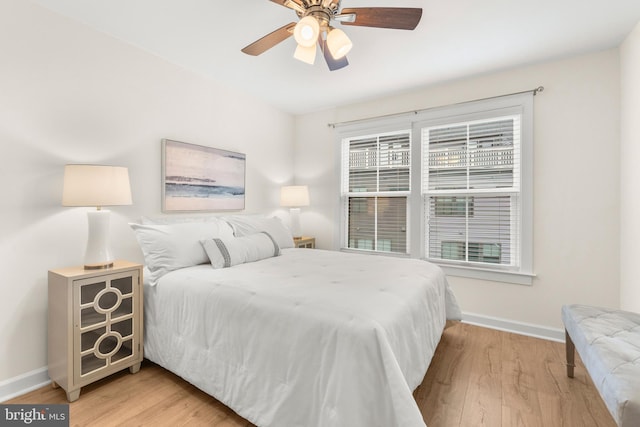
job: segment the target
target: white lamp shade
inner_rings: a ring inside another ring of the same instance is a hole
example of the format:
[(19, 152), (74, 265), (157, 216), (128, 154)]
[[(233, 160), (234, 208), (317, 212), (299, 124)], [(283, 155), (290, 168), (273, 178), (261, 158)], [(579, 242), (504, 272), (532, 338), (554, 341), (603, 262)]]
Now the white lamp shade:
[(316, 43), (319, 35), (320, 30), (318, 21), (314, 17), (310, 16), (305, 16), (297, 23), (294, 29), (294, 38), (298, 44), (304, 47), (310, 47)]
[(281, 188), (281, 192), (280, 205), (284, 207), (296, 207), (309, 206), (309, 195), (308, 186), (304, 185), (300, 186), (285, 186)]
[(342, 30), (333, 28), (327, 36), (327, 45), (331, 54), (334, 59), (339, 59), (343, 57), (350, 51), (353, 46), (352, 42), (348, 37)]
[(62, 202), (62, 206), (96, 206), (94, 207), (121, 205), (131, 205), (132, 201), (128, 170), (127, 167), (73, 164), (65, 166), (64, 175), (64, 182)]
[(297, 45), (294, 55), (294, 58), (311, 65), (313, 65), (315, 60), (316, 54), (316, 44), (311, 45), (313, 46), (307, 47), (301, 45)]

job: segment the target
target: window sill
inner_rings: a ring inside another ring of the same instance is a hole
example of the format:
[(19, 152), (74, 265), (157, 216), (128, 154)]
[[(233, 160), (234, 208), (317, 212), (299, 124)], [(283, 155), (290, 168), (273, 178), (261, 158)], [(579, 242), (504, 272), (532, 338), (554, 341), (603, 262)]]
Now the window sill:
[(447, 264), (437, 264), (442, 268), (446, 275), (460, 277), (471, 278), (497, 282), (501, 282), (514, 284), (531, 286), (532, 285), (535, 274), (502, 270), (496, 270), (473, 267), (454, 266)]
[(405, 258), (410, 258), (409, 254), (396, 252), (382, 251), (369, 250), (363, 249), (345, 248), (341, 248), (338, 250), (342, 252), (353, 253), (380, 256), (385, 256)]

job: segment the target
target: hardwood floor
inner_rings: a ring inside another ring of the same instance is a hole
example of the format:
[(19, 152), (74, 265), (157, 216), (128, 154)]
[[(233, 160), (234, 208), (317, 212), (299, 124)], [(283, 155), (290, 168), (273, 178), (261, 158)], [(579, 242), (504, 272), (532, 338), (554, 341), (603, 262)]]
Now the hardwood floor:
[[(423, 382), (413, 394), (429, 427), (469, 426), (508, 427), (525, 426), (530, 427), (579, 426), (616, 427), (614, 422), (577, 356), (575, 378), (566, 378), (564, 344), (463, 324), (458, 324), (446, 330)], [(132, 375), (126, 370), (84, 388), (79, 400), (70, 404), (71, 426), (186, 426), (247, 427), (253, 425), (216, 400), (153, 363), (145, 361), (139, 373)], [(64, 391), (47, 386), (4, 403), (66, 403)]]
[(554, 427), (615, 427), (615, 423), (576, 354), (575, 379), (566, 377), (564, 344), (463, 324), (446, 330), (423, 382), (413, 394), (429, 427), (449, 426)]

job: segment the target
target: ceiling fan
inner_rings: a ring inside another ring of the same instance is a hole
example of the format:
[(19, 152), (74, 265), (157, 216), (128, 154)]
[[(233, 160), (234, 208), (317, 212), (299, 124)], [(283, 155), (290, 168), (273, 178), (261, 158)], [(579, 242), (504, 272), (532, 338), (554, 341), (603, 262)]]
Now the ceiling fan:
[(331, 71), (343, 68), (349, 64), (345, 55), (352, 49), (352, 42), (342, 30), (332, 27), (330, 22), (335, 21), (345, 25), (411, 30), (415, 29), (421, 19), (422, 13), (422, 8), (376, 7), (350, 8), (340, 9), (341, 0), (270, 0), (295, 11), (299, 18), (298, 22), (291, 22), (277, 29), (243, 48), (242, 52), (255, 56), (259, 55), (293, 35), (297, 43), (294, 58), (310, 64), (314, 64), (316, 53), (316, 46), (320, 47), (326, 62)]

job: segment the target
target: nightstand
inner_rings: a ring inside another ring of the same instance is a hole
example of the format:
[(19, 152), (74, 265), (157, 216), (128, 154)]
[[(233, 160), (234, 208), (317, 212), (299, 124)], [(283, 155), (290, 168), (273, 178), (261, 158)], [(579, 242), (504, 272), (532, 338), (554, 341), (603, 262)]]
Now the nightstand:
[(313, 237), (303, 236), (299, 238), (294, 238), (294, 244), (296, 248), (315, 248), (315, 238)]
[(65, 390), (69, 402), (78, 400), (82, 387), (128, 367), (131, 373), (137, 373), (143, 358), (143, 310), (142, 265), (125, 261), (115, 261), (113, 267), (99, 270), (86, 270), (81, 266), (48, 271), (48, 371), (54, 388), (61, 387)]

